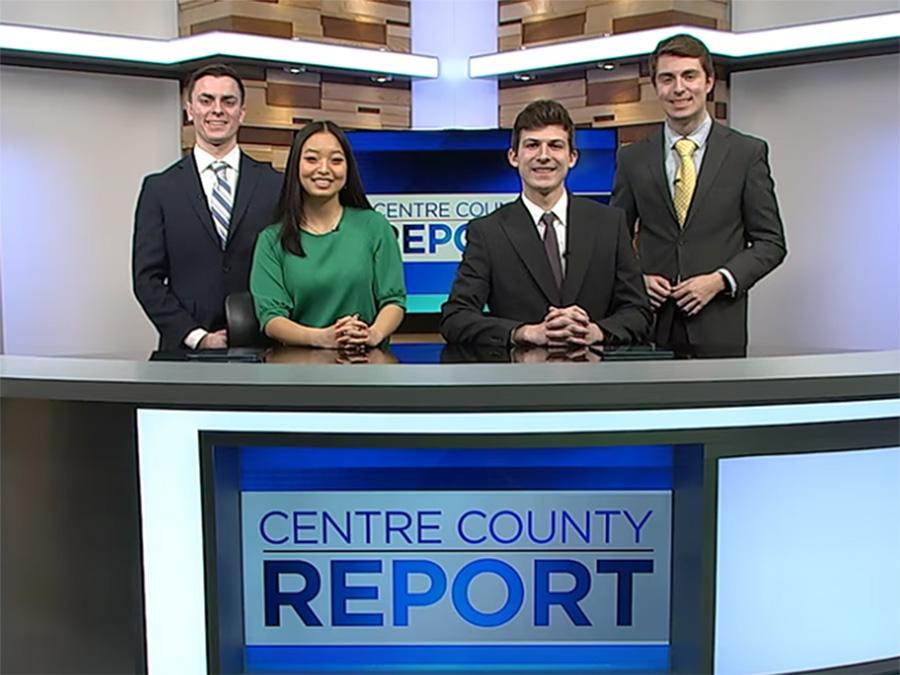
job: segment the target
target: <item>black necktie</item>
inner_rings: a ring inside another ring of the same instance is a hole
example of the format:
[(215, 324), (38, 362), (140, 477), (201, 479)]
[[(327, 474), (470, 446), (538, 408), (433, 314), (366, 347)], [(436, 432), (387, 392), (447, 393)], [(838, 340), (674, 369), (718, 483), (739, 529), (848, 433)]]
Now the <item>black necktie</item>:
[(552, 212), (545, 212), (541, 217), (540, 221), (544, 226), (543, 242), (545, 251), (558, 289), (561, 289), (563, 277), (558, 240), (554, 227), (555, 217)]

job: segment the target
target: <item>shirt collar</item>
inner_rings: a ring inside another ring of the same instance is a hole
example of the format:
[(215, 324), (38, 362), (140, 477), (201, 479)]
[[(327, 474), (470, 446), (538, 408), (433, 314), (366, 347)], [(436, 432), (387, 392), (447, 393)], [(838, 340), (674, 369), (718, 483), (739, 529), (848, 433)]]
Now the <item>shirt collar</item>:
[[(696, 144), (698, 150), (703, 149), (708, 139), (712, 125), (712, 120), (708, 112), (704, 119), (693, 132), (686, 137), (691, 140)], [(685, 137), (678, 133), (671, 128), (667, 121), (664, 126), (665, 132), (666, 147), (670, 149), (674, 147), (675, 142)]]
[(541, 218), (546, 211), (552, 212), (557, 219), (564, 227), (567, 223), (568, 203), (568, 192), (564, 189), (558, 201), (549, 209), (545, 210), (526, 197), (524, 193), (521, 194), (521, 198), (535, 225), (539, 223)]
[(193, 147), (193, 154), (198, 170), (201, 174), (208, 169), (214, 162), (221, 161), (225, 162), (232, 171), (238, 172), (240, 163), (240, 149), (237, 145), (226, 155), (220, 161), (197, 145)]

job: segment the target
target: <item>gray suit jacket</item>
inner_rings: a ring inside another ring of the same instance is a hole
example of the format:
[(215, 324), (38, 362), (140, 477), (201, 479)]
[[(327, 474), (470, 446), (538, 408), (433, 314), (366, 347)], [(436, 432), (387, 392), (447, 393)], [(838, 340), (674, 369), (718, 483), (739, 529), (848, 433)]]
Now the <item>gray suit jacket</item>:
[[(612, 203), (625, 211), (627, 224), (632, 234), (638, 229), (638, 255), (643, 274), (660, 274), (672, 283), (724, 267), (732, 273), (738, 285), (738, 295), (718, 294), (697, 316), (685, 319), (689, 340), (694, 345), (746, 346), (747, 340), (747, 293), (754, 284), (780, 264), (786, 254), (785, 238), (768, 161), (768, 149), (765, 142), (714, 123), (711, 129), (694, 196), (683, 228), (679, 227), (667, 182), (664, 164), (664, 135), (662, 130), (648, 138), (625, 147), (619, 152)], [(658, 311), (656, 337), (666, 336), (677, 307), (670, 300)]]

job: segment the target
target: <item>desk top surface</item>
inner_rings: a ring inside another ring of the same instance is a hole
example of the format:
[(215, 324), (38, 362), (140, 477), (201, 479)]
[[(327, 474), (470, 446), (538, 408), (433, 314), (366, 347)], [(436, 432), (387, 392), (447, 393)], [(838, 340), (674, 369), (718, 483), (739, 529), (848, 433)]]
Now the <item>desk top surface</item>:
[(336, 354), (312, 350), (276, 353), (267, 363), (215, 363), (165, 362), (118, 358), (0, 356), (0, 376), (3, 397), (120, 402), (158, 405), (306, 409), (433, 410), (576, 409), (733, 405), (897, 398), (900, 394), (900, 351), (868, 352), (732, 359), (686, 360), (611, 360), (595, 362), (491, 363), (397, 363), (396, 355), (378, 354), (366, 364), (335, 365)]

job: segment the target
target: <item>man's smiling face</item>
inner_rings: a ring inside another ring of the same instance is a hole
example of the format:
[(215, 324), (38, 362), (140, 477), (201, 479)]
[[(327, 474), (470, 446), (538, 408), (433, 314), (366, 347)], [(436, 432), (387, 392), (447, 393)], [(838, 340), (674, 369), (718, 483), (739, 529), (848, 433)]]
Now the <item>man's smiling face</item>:
[(670, 120), (691, 126), (691, 122), (699, 123), (704, 117), (706, 99), (714, 84), (713, 76), (705, 72), (701, 62), (698, 58), (669, 55), (661, 55), (658, 60), (654, 85), (658, 97), (662, 104), (666, 117)]
[(237, 82), (232, 77), (207, 75), (196, 81), (186, 105), (186, 112), (195, 129), (197, 144), (203, 149), (216, 156), (223, 156), (236, 145), (238, 130), (244, 118), (245, 110)]
[(517, 148), (509, 149), (508, 158), (511, 165), (518, 169), (523, 185), (523, 191), (530, 199), (532, 194), (549, 195), (562, 191), (567, 173), (577, 162), (577, 152), (571, 147), (566, 129), (560, 125), (550, 125), (542, 128), (522, 130)]

